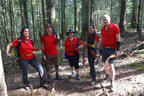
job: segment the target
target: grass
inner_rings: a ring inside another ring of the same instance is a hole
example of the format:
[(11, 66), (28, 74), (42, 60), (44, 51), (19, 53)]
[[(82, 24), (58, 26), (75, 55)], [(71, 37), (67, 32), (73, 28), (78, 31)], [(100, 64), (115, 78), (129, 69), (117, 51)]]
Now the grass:
[(142, 62), (133, 62), (135, 63), (131, 63), (130, 66), (137, 69), (138, 70), (144, 70), (144, 66), (140, 63)]

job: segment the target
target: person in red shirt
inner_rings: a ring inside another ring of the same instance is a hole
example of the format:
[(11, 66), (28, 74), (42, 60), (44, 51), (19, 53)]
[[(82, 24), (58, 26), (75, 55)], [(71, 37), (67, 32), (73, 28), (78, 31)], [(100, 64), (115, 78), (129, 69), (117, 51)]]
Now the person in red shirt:
[[(34, 49), (35, 51), (34, 46), (34, 42), (32, 42), (29, 36), (29, 28), (25, 27), (27, 28), (23, 28), (21, 32), (21, 37), (15, 40), (9, 44), (8, 43), (6, 52), (8, 56), (12, 56), (11, 55), (9, 52), (12, 46), (18, 47), (19, 45), (19, 50), (18, 50), (20, 55), (19, 60), (20, 65), (22, 69), (23, 81), (23, 83), (25, 84), (25, 88), (27, 91), (30, 87), (30, 84), (28, 78), (28, 65), (30, 64), (39, 72), (40, 78), (40, 82), (41, 86), (46, 87), (47, 87), (46, 82), (45, 75), (44, 77), (44, 72), (42, 67), (38, 62), (33, 53)], [(22, 43), (19, 43), (19, 41), (20, 39), (21, 40), (20, 42)]]
[(46, 69), (47, 81), (49, 82), (53, 81), (51, 79), (50, 72), (49, 68), (51, 64), (54, 64), (55, 65), (56, 75), (56, 79), (58, 80), (60, 80), (63, 79), (59, 76), (58, 71), (58, 66), (59, 68), (58, 63), (58, 56), (57, 45), (59, 41), (56, 35), (53, 31), (53, 28), (51, 24), (47, 23), (45, 26), (46, 34), (42, 35), (41, 37), (41, 41), (43, 45), (42, 48), (43, 46), (43, 51), (46, 57), (46, 67), (45, 65)]
[(96, 49), (96, 45), (97, 45), (99, 41), (99, 37), (97, 33), (96, 35), (95, 28), (93, 25), (89, 25), (91, 26), (88, 26), (88, 32), (89, 32), (87, 41), (84, 42), (84, 45), (87, 46), (88, 52), (88, 60), (90, 68), (90, 75), (92, 79), (91, 84), (91, 85), (95, 85), (96, 83), (96, 74), (94, 64), (95, 57), (93, 56), (96, 55), (97, 51)]
[(113, 54), (116, 54), (116, 56), (121, 53), (119, 52), (120, 48), (120, 31), (119, 27), (115, 24), (111, 23), (111, 19), (109, 15), (107, 14), (106, 13), (103, 17), (104, 26), (101, 29), (101, 37), (102, 35), (101, 46), (102, 48), (101, 49), (102, 59), (104, 63), (105, 61), (105, 68), (106, 76), (104, 80), (105, 81), (110, 75), (111, 81), (111, 90), (112, 90), (116, 89), (114, 87), (115, 71), (114, 64), (114, 59), (111, 59), (107, 62), (106, 63), (107, 58)]
[[(73, 76), (74, 74), (73, 70), (74, 71), (75, 69), (76, 75), (76, 79), (79, 80), (80, 80), (79, 69), (79, 58), (80, 52), (79, 48), (82, 47), (82, 43), (80, 39), (78, 37), (74, 37), (73, 34), (74, 33), (72, 29), (70, 29), (67, 33), (68, 37), (65, 41), (64, 45), (65, 49), (65, 51), (66, 55), (71, 67), (72, 73)], [(70, 77), (72, 77), (71, 75)]]

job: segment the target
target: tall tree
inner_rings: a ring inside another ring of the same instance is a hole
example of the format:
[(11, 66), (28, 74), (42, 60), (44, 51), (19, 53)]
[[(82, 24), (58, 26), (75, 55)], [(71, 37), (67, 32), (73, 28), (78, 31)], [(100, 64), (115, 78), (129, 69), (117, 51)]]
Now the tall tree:
[(23, 4), (22, 0), (19, 0), (19, 3), (20, 7), (19, 5), (20, 9), (21, 21), (21, 26), (22, 26), (26, 25), (24, 20), (23, 11), (23, 7), (22, 2)]
[(28, 18), (27, 5), (27, 0), (22, 0), (23, 8), (24, 12), (23, 10), (24, 14), (24, 25), (27, 26), (28, 26)]
[(138, 13), (138, 19), (137, 30), (139, 38), (143, 37), (142, 36), (141, 28), (142, 24), (142, 20), (143, 14), (144, 8), (143, 10), (144, 6), (144, 0), (139, 0), (139, 4)]
[(120, 32), (123, 34), (125, 31), (125, 26), (124, 22), (125, 18), (126, 4), (126, 0), (121, 0), (120, 7), (120, 23), (119, 21)]
[(8, 96), (7, 93), (7, 86), (6, 85), (4, 72), (3, 67), (2, 59), (1, 52), (1, 48), (0, 51), (0, 96)]
[(50, 22), (54, 27), (56, 24), (56, 15), (55, 8), (54, 3), (55, 5), (55, 0), (46, 0), (46, 4), (47, 12), (47, 22)]
[(94, 0), (90, 0), (90, 24), (94, 24), (94, 19), (93, 21), (94, 17), (93, 19), (94, 6)]
[(137, 0), (131, 0), (132, 2), (132, 10), (131, 14), (132, 12), (131, 17), (131, 26), (132, 28), (136, 28), (137, 23), (136, 25), (136, 19), (137, 7)]
[(34, 8), (33, 0), (31, 0), (31, 6), (32, 18), (33, 31), (33, 37), (35, 42), (36, 40), (36, 34), (35, 25), (34, 14), (34, 10), (33, 6)]
[(1, 0), (2, 8), (3, 19), (4, 17), (3, 21), (4, 19), (5, 32), (6, 42), (7, 44), (11, 41), (7, 38), (11, 38), (8, 36), (10, 36), (8, 30), (8, 22), (7, 13), (6, 15), (7, 12), (6, 7), (5, 3), (6, 5), (5, 0)]
[(61, 0), (61, 36), (63, 40), (64, 38), (64, 33), (66, 32), (65, 21), (65, 0)]
[(88, 27), (89, 21), (88, 23), (89, 19), (89, 0), (82, 0), (82, 38), (84, 39), (85, 36), (88, 31)]
[(74, 29), (76, 32), (77, 28), (77, 2), (76, 1), (78, 0), (74, 0)]
[(42, 8), (40, 9), (42, 9), (42, 13), (43, 23), (43, 27), (44, 27), (46, 23), (45, 18), (45, 9), (44, 0), (41, 0), (41, 4)]

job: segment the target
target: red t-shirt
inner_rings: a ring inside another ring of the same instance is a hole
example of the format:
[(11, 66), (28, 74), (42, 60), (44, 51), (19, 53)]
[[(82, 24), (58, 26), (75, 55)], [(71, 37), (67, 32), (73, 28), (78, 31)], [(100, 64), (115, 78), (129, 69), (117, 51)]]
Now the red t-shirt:
[(44, 47), (44, 53), (50, 55), (54, 55), (58, 54), (57, 47), (57, 39), (55, 35), (53, 33), (52, 35), (46, 34), (47, 35), (42, 35), (41, 38), (41, 42), (43, 43)]
[[(26, 39), (22, 37), (21, 39), (21, 43), (19, 51), (20, 55), (20, 58), (27, 60), (29, 60), (33, 58), (34, 58), (33, 49), (34, 51), (34, 43), (32, 43), (30, 39), (31, 38), (27, 39), (29, 41), (26, 42)], [(15, 40), (11, 43), (16, 47), (17, 47), (19, 43), (18, 39)], [(25, 56), (28, 54), (32, 54), (33, 55)]]
[(105, 28), (105, 25), (103, 26), (101, 30), (102, 40), (102, 47), (105, 47), (116, 48), (116, 42), (117, 42), (116, 38), (116, 34), (120, 34), (120, 30), (118, 26), (115, 24), (113, 24), (111, 23), (107, 31)]
[(74, 56), (75, 55), (75, 51), (78, 51), (76, 52), (80, 53), (79, 49), (76, 50), (76, 46), (77, 44), (81, 45), (82, 44), (81, 40), (80, 40), (76, 37), (75, 36), (71, 42), (70, 38), (68, 38), (65, 40), (65, 44), (64, 44), (66, 51), (67, 55), (70, 56)]

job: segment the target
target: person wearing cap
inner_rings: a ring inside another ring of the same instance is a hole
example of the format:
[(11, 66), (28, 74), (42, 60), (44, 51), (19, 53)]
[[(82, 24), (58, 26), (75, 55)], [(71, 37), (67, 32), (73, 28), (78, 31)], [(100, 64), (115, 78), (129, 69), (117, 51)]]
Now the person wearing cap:
[(106, 81), (110, 75), (111, 83), (111, 90), (114, 90), (115, 89), (114, 85), (115, 73), (114, 63), (114, 59), (111, 59), (107, 62), (106, 63), (107, 58), (113, 54), (116, 54), (116, 57), (119, 53), (120, 55), (120, 31), (119, 27), (115, 24), (111, 23), (111, 19), (109, 15), (107, 14), (106, 13), (103, 17), (104, 26), (101, 29), (101, 37), (102, 35), (101, 46), (102, 48), (101, 49), (102, 59), (104, 63), (105, 61), (105, 68), (106, 78), (105, 76), (104, 81)]
[(90, 25), (88, 26), (88, 30), (89, 34), (88, 32), (88, 37), (87, 41), (84, 42), (84, 46), (87, 46), (88, 51), (87, 49), (88, 53), (88, 60), (90, 68), (90, 74), (92, 81), (91, 80), (91, 85), (95, 85), (96, 83), (96, 74), (94, 64), (95, 57), (93, 56), (96, 55), (97, 51), (96, 46), (97, 45), (99, 41), (99, 37), (97, 33), (96, 34), (94, 25)]
[[(24, 86), (25, 84), (25, 89), (28, 90), (30, 89), (30, 83), (28, 79), (28, 67), (30, 63), (37, 71), (38, 73), (39, 71), (40, 81), (41, 86), (46, 88), (47, 87), (48, 87), (46, 83), (46, 80), (44, 75), (44, 71), (42, 67), (38, 62), (38, 61), (35, 57), (33, 53), (34, 50), (35, 52), (34, 46), (34, 42), (32, 41), (31, 40), (29, 36), (29, 29), (30, 28), (26, 27), (22, 29), (21, 32), (21, 37), (15, 40), (9, 44), (7, 46), (6, 52), (8, 56), (12, 56), (9, 52), (12, 46), (18, 47), (19, 46), (19, 55), (20, 53), (19, 61), (22, 71), (22, 75)], [(21, 40), (21, 44), (19, 45), (19, 40)]]
[(59, 67), (58, 62), (58, 54), (57, 45), (59, 41), (56, 35), (53, 31), (53, 28), (51, 24), (47, 23), (45, 26), (45, 30), (46, 32), (45, 34), (41, 36), (41, 41), (43, 45), (42, 48), (46, 57), (46, 64), (45, 66), (46, 68), (47, 82), (51, 82), (52, 80), (50, 74), (50, 65), (53, 64), (55, 65), (56, 75), (55, 73), (56, 79), (56, 80), (60, 80), (62, 79), (59, 74), (58, 71), (59, 71), (58, 68)]
[(71, 28), (67, 33), (68, 37), (65, 41), (64, 45), (65, 49), (65, 52), (67, 56), (67, 58), (69, 62), (71, 69), (72, 73), (70, 77), (72, 77), (74, 74), (74, 69), (76, 73), (76, 79), (79, 80), (80, 80), (79, 69), (79, 62), (80, 50), (79, 50), (82, 46), (82, 42), (81, 41), (78, 37), (74, 37), (74, 32)]

